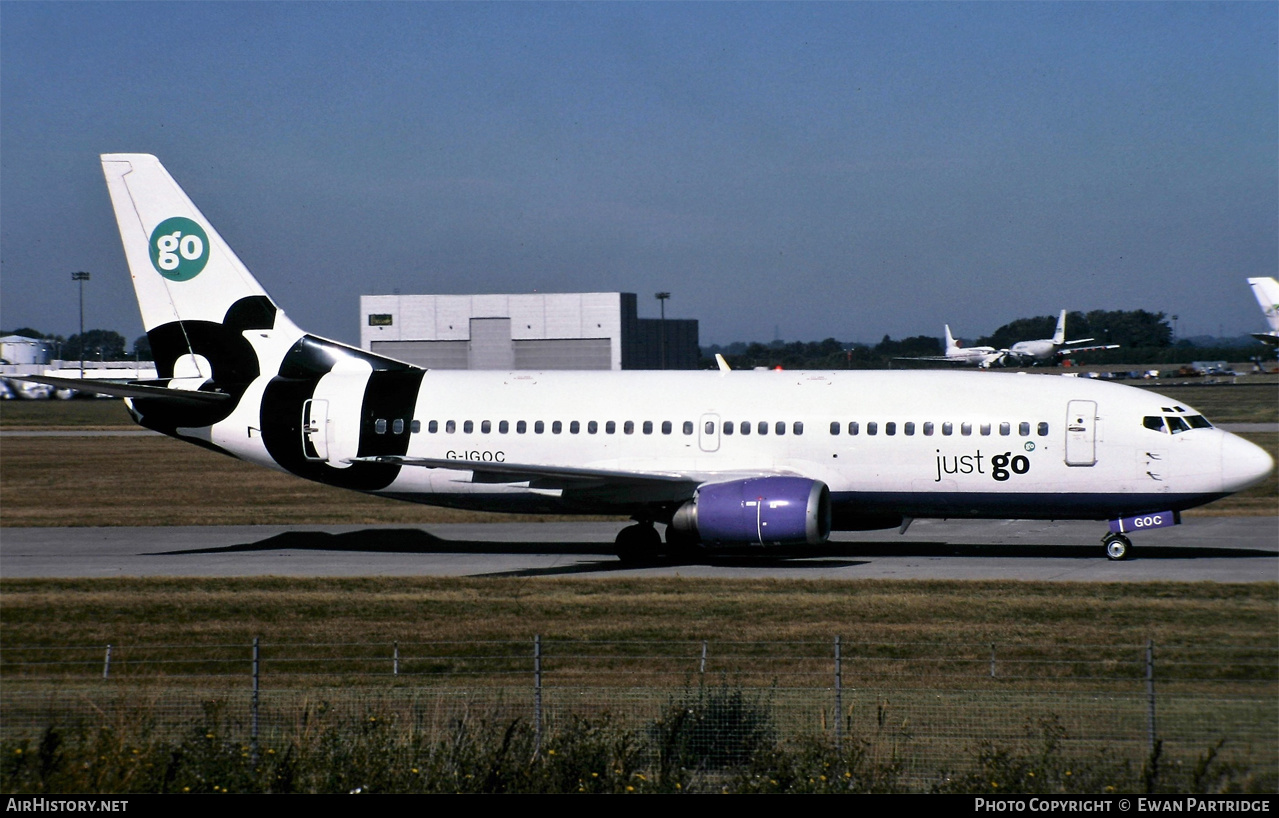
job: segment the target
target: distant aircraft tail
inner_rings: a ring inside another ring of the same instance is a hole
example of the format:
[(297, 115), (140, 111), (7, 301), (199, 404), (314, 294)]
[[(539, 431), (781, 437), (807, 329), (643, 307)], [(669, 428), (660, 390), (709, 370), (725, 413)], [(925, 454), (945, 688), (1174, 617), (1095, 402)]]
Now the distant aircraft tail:
[(1247, 280), (1264, 314), (1272, 332), (1279, 332), (1279, 281), (1272, 277), (1247, 278)]
[(1060, 313), (1052, 340), (1053, 344), (1060, 346), (1064, 344), (1066, 332), (1065, 328), (1067, 311), (1064, 308)]
[(948, 324), (944, 325), (945, 333), (945, 347), (947, 354), (957, 350), (961, 347), (955, 340)]

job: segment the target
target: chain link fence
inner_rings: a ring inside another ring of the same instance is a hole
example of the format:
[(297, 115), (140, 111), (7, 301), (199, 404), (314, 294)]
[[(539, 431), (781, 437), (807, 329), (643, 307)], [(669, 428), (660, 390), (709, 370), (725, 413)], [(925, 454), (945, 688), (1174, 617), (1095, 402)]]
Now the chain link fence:
[(574, 719), (603, 719), (632, 735), (645, 752), (659, 755), (675, 740), (685, 752), (722, 767), (745, 763), (759, 749), (800, 738), (856, 747), (872, 764), (891, 765), (917, 786), (970, 768), (982, 747), (1046, 748), (1066, 758), (1105, 758), (1141, 766), (1157, 751), (1165, 763), (1201, 764), (1206, 754), (1217, 761), (1271, 772), (1279, 769), (1279, 647), (1269, 646), (1095, 645), (828, 642), (636, 641), (564, 641), (538, 638), (487, 642), (295, 643), (254, 640), (253, 644), (40, 646), (7, 644), (0, 648), (0, 736), (7, 742), (35, 739), (49, 724), (71, 729), (148, 724), (148, 730), (177, 734), (214, 726), (252, 750), (298, 739), (337, 721), (381, 726), (424, 741), (445, 741), (462, 724), (522, 723), (530, 726), (539, 745)]

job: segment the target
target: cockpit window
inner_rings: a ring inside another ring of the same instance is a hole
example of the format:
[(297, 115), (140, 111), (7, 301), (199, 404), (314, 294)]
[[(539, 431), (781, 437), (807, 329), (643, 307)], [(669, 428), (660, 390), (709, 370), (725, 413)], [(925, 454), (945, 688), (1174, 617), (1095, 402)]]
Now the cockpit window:
[(1212, 424), (1202, 415), (1190, 415), (1185, 418), (1186, 420), (1192, 428), (1212, 428)]
[(1159, 432), (1163, 432), (1165, 431), (1163, 419), (1161, 416), (1147, 416), (1143, 418), (1143, 424), (1145, 428)]
[(1191, 428), (1181, 417), (1173, 415), (1166, 418), (1170, 432), (1175, 434), (1187, 431)]

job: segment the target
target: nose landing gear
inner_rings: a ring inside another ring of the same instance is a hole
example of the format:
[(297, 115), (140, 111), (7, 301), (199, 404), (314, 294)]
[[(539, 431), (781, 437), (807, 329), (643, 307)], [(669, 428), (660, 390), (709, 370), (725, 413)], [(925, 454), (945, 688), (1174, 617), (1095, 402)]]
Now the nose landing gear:
[(1112, 561), (1118, 561), (1126, 559), (1130, 554), (1132, 547), (1131, 541), (1124, 534), (1112, 532), (1102, 538), (1102, 542), (1107, 558)]

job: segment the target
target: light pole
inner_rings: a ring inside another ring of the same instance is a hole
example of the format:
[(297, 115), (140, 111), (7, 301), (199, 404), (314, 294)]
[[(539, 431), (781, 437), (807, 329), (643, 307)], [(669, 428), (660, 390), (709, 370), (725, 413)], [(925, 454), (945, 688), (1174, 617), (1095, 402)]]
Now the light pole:
[(666, 336), (664, 312), (665, 301), (670, 297), (670, 292), (659, 292), (654, 295), (659, 301), (660, 308), (659, 341), (661, 369), (665, 370), (667, 368), (666, 353)]
[(80, 361), (80, 378), (84, 379), (84, 352), (83, 287), (84, 282), (90, 279), (90, 272), (80, 271), (71, 273), (73, 281), (79, 282), (79, 331)]

